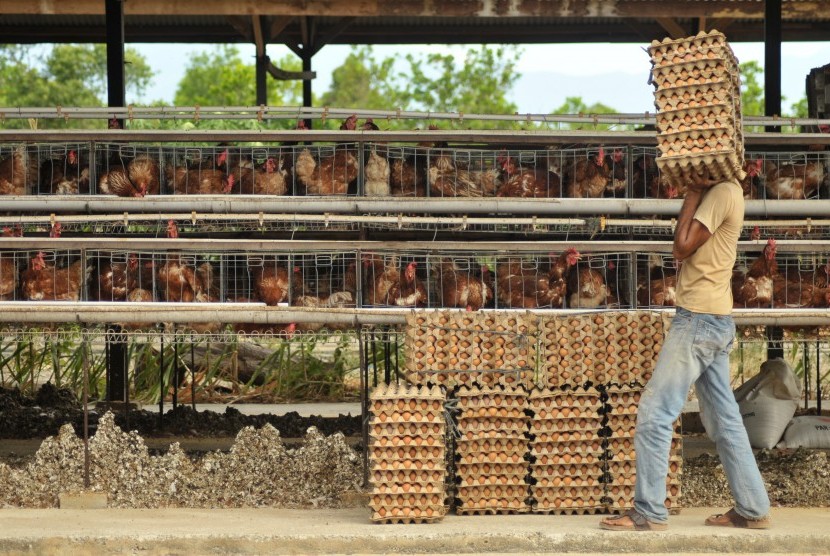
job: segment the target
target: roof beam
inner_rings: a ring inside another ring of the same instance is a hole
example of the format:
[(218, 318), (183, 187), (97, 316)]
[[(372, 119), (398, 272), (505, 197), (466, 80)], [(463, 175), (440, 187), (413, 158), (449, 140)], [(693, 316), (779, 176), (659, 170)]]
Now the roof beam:
[(251, 28), (249, 25), (249, 21), (247, 18), (240, 16), (227, 16), (227, 21), (239, 34), (245, 38), (246, 42), (253, 42), (253, 38)]
[(265, 55), (265, 42), (263, 38), (261, 19), (259, 15), (253, 15), (251, 23), (252, 25), (254, 42), (256, 49), (256, 55), (260, 57)]
[(268, 35), (268, 42), (272, 42), (291, 24), (294, 19), (294, 16), (279, 16), (272, 19)]
[(677, 39), (685, 37), (690, 34), (672, 18), (665, 18), (659, 17), (655, 19), (669, 34), (672, 39)]
[[(432, 0), (409, 0), (405, 2), (391, 2), (379, 0), (304, 0), (300, 2), (289, 0), (237, 0), (230, 2), (223, 0), (135, 0), (124, 4), (125, 15), (211, 15), (313, 16), (317, 15), (351, 17), (397, 16), (518, 17), (534, 16), (598, 18), (629, 17), (663, 17), (686, 18), (709, 17), (764, 18), (764, 3), (752, 0), (712, 1), (704, 2), (692, 0), (663, 0), (659, 2), (644, 2), (640, 0), (586, 0), (578, 2), (567, 0), (528, 1), (524, 0), (481, 0), (465, 2), (440, 2)], [(0, 13), (31, 15), (104, 15), (104, 4), (99, 0), (1, 0)], [(827, 9), (826, 0), (789, 0), (782, 5), (782, 18), (813, 17)]]

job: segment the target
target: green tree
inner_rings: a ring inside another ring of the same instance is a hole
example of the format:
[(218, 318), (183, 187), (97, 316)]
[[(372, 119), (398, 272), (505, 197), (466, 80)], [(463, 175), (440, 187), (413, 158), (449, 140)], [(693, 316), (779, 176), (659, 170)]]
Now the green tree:
[[(197, 53), (191, 56), (184, 75), (178, 85), (174, 99), (175, 106), (251, 106), (256, 104), (256, 70), (253, 62), (247, 63), (241, 59), (239, 49), (231, 45), (221, 45), (208, 52)], [(256, 120), (210, 120), (174, 122), (162, 120), (161, 127), (168, 128), (191, 127), (196, 124), (201, 129), (251, 129), (259, 127), (293, 127), (294, 121), (273, 121), (264, 125)], [(302, 81), (279, 81), (272, 79), (269, 74), (267, 86), (267, 100), (269, 105), (301, 105)], [(287, 71), (301, 71), (301, 63), (296, 57), (288, 55), (275, 62), (275, 65)]]
[[(608, 114), (612, 114), (617, 112), (615, 109), (601, 103), (597, 102), (589, 106), (585, 103), (581, 97), (567, 97), (565, 102), (551, 113), (556, 115), (573, 114), (591, 115)], [(586, 129), (607, 130), (613, 126), (606, 124), (594, 124), (589, 122), (585, 124), (576, 123), (572, 124), (562, 124), (562, 129)], [(619, 129), (619, 126), (614, 127)]]
[[(62, 44), (55, 46), (45, 54), (38, 55), (31, 46), (15, 45), (0, 45), (0, 104), (7, 106), (52, 107), (59, 106), (104, 107), (107, 90), (106, 50), (104, 45), (86, 45)], [(141, 96), (152, 80), (153, 73), (143, 56), (130, 47), (125, 50), (125, 75), (127, 98)], [(70, 125), (77, 127), (106, 127), (106, 122), (70, 120)], [(45, 128), (64, 127), (66, 122), (59, 120), (41, 120), (38, 125)], [(28, 122), (17, 120), (4, 121), (4, 126), (13, 128), (28, 127)]]
[(764, 88), (760, 82), (764, 72), (760, 64), (756, 61), (750, 61), (739, 64), (741, 79), (741, 94), (742, 114), (748, 116), (763, 116), (765, 112)]
[(319, 102), (322, 106), (343, 107), (357, 107), (369, 109), (394, 109), (407, 102), (405, 91), (400, 85), (399, 76), (394, 72), (396, 59), (391, 56), (377, 62), (371, 46), (354, 47), (342, 64), (332, 72), (332, 80), (329, 90), (322, 95)]

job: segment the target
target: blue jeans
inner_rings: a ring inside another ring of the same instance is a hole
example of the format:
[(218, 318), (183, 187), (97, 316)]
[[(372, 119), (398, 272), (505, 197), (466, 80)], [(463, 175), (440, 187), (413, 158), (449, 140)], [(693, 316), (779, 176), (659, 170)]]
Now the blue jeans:
[(680, 415), (692, 383), (695, 383), (704, 427), (715, 444), (729, 483), (737, 512), (745, 518), (762, 518), (768, 514), (770, 504), (763, 480), (757, 466), (730, 382), (729, 354), (735, 333), (732, 317), (690, 312), (682, 308), (678, 308), (661, 350), (653, 375), (647, 384), (640, 400), (635, 434), (636, 466), (635, 509), (650, 521), (665, 522), (669, 518), (665, 502), (669, 455), (673, 424)]

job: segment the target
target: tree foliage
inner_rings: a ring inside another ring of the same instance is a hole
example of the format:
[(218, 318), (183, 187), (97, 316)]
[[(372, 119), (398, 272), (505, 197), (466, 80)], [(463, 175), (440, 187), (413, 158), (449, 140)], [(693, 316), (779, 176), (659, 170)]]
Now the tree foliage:
[[(39, 54), (32, 46), (18, 45), (0, 45), (0, 105), (43, 107), (68, 106), (93, 107), (105, 106), (107, 90), (106, 49), (103, 44), (87, 45), (62, 44), (55, 46), (45, 54)], [(141, 96), (152, 81), (153, 72), (142, 55), (132, 48), (126, 48), (125, 53), (125, 76), (127, 99)], [(99, 122), (71, 120), (72, 126), (91, 127), (106, 127), (106, 122)], [(43, 120), (37, 124), (41, 127), (59, 127), (66, 124), (59, 120)], [(3, 124), (7, 127), (26, 127), (28, 122), (18, 121), (9, 121)]]
[[(585, 103), (581, 97), (567, 97), (565, 102), (552, 113), (555, 114), (577, 114), (586, 116), (604, 114), (612, 114), (618, 112), (613, 108), (598, 102), (596, 102), (589, 106)], [(612, 127), (606, 124), (593, 124), (588, 122), (584, 124), (576, 123), (571, 124), (569, 123), (561, 125), (563, 129), (585, 129), (606, 130)]]

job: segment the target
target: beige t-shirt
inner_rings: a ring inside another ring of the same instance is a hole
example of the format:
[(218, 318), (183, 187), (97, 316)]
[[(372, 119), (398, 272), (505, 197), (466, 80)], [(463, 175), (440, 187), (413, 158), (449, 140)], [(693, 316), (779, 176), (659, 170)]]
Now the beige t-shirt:
[(744, 202), (742, 189), (737, 183), (726, 181), (713, 186), (705, 193), (701, 202), (695, 213), (694, 218), (702, 223), (713, 235), (689, 257), (682, 261), (676, 291), (676, 305), (693, 312), (721, 315), (731, 315), (733, 304), (731, 288), (731, 279), (736, 256), (737, 244), (744, 218)]

